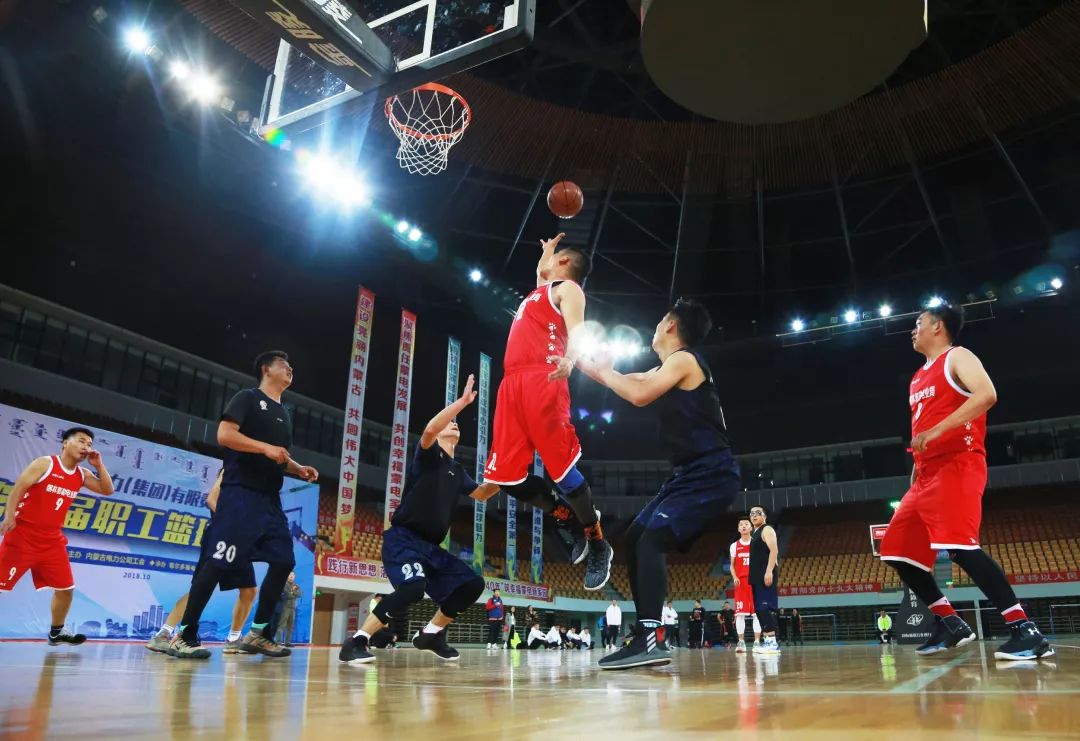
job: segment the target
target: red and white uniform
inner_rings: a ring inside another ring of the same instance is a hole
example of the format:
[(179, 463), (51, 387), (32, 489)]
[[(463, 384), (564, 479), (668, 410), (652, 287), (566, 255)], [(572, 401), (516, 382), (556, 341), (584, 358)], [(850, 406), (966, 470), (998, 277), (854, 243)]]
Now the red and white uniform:
[(548, 381), (547, 376), (556, 367), (546, 358), (566, 355), (568, 334), (562, 314), (555, 304), (552, 292), (559, 283), (549, 283), (537, 287), (521, 302), (511, 326), (504, 357), (504, 377), (497, 392), (492, 445), (484, 473), (484, 481), (502, 485), (511, 485), (523, 482), (530, 471), (535, 450), (539, 452), (548, 473), (558, 483), (581, 457), (581, 447), (571, 420), (568, 380)]
[[(931, 571), (939, 549), (979, 549), (979, 531), (981, 523), (981, 502), (987, 479), (985, 449), (986, 413), (946, 433), (928, 444), (925, 452), (915, 454), (916, 479), (893, 516), (880, 547), (881, 559), (907, 562)], [(912, 437), (931, 429), (959, 408), (972, 394), (960, 386), (950, 367), (950, 358), (955, 348), (950, 348), (934, 361), (921, 367), (911, 380), (909, 400), (912, 416)]]
[(67, 540), (62, 531), (67, 511), (83, 485), (85, 473), (78, 465), (74, 470), (65, 469), (59, 457), (51, 456), (45, 474), (25, 491), (18, 503), (9, 500), (8, 507), (15, 507), (16, 525), (0, 542), (0, 591), (10, 591), (27, 570), (31, 571), (35, 587), (39, 589), (50, 588), (60, 590), (73, 589), (74, 583), (66, 546)]
[(730, 547), (730, 556), (733, 572), (740, 582), (734, 591), (734, 611), (736, 615), (751, 615), (755, 614), (753, 594), (749, 581), (750, 547), (751, 540), (743, 542), (741, 539), (732, 543)]

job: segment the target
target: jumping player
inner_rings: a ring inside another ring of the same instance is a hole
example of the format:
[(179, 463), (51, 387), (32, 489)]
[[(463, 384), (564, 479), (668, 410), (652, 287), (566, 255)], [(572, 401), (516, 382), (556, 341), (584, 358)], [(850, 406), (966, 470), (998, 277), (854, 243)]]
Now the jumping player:
[[(0, 524), (0, 592), (11, 591), (27, 570), (31, 571), (35, 589), (54, 589), (51, 605), (51, 623), (48, 638), (49, 645), (68, 644), (78, 645), (86, 640), (85, 635), (65, 632), (64, 625), (73, 600), (74, 580), (66, 547), (67, 539), (62, 533), (66, 514), (78, 492), (83, 488), (106, 497), (114, 492), (113, 483), (99, 452), (93, 449), (94, 434), (86, 428), (74, 427), (63, 432), (60, 456), (41, 456), (30, 463), (19, 476), (10, 493), (4, 517)], [(96, 475), (78, 465), (85, 461), (97, 471)]]
[(663, 599), (667, 591), (666, 552), (675, 549), (686, 550), (701, 533), (717, 523), (741, 488), (740, 472), (731, 451), (725, 420), (713, 376), (703, 357), (692, 348), (704, 340), (712, 325), (707, 309), (695, 302), (680, 299), (658, 323), (651, 343), (662, 364), (646, 373), (621, 374), (613, 369), (610, 358), (581, 362), (584, 372), (636, 406), (657, 404), (660, 430), (675, 470), (631, 524), (626, 534), (630, 583), (638, 617), (628, 644), (598, 662), (603, 670), (667, 663), (672, 659), (661, 626)]
[(748, 517), (742, 517), (738, 523), (739, 539), (730, 545), (730, 573), (732, 577), (735, 594), (735, 626), (737, 638), (736, 653), (745, 653), (747, 649), (744, 639), (745, 629), (745, 619), (747, 615), (751, 616), (755, 638), (753, 646), (756, 650), (760, 647), (761, 629), (754, 605), (753, 593), (749, 581), (751, 534), (753, 527)]
[(445, 628), (465, 609), (478, 599), (485, 587), (484, 579), (473, 572), (470, 566), (439, 546), (450, 527), (454, 510), (463, 494), (478, 499), (482, 490), (453, 456), (461, 435), (455, 419), (459, 413), (475, 400), (474, 377), (469, 375), (462, 396), (428, 422), (416, 449), (406, 488), (398, 508), (391, 518), (391, 526), (383, 535), (382, 556), (385, 572), (395, 591), (381, 600), (370, 611), (362, 627), (342, 645), (339, 655), (340, 662), (352, 664), (371, 663), (376, 657), (367, 650), (372, 637), (395, 618), (404, 616), (410, 605), (421, 600), (426, 592), (438, 606), (436, 614), (412, 641), (415, 648), (430, 651), (443, 660), (457, 660), (460, 652), (447, 645)]
[[(229, 654), (243, 653), (240, 642), (242, 628), (249, 615), (257, 593), (257, 584), (253, 566), (249, 560), (246, 566), (224, 573), (219, 584), (220, 591), (239, 590), (234, 606), (230, 631), (222, 653)], [(145, 644), (147, 649), (154, 652), (168, 654), (175, 629), (185, 611), (189, 596), (186, 592), (177, 601), (158, 632)], [(207, 496), (206, 505), (211, 510), (211, 518), (217, 507), (223, 473), (223, 468), (219, 473)], [(197, 569), (206, 568), (207, 560), (213, 557), (209, 539), (204, 537)]]
[[(573, 513), (585, 529), (585, 543), (572, 554), (572, 563), (586, 562), (584, 589), (592, 591), (601, 589), (609, 579), (613, 550), (603, 535), (589, 485), (575, 466), (582, 452), (570, 415), (569, 377), (580, 354), (580, 334), (584, 324), (585, 296), (581, 286), (591, 269), (590, 256), (572, 247), (555, 251), (564, 234), (559, 234), (553, 239), (541, 242), (543, 250), (537, 268), (536, 288), (520, 304), (511, 327), (504, 357), (504, 377), (497, 392), (492, 449), (484, 471), (484, 483), (497, 485), (508, 494), (554, 516), (557, 522), (565, 524)], [(562, 504), (542, 478), (529, 474), (535, 451), (539, 451), (545, 467), (567, 504)]]
[(1001, 613), (1012, 635), (994, 654), (1000, 660), (1031, 660), (1052, 656), (1055, 652), (1026, 614), (1000, 566), (980, 548), (981, 500), (987, 480), (985, 449), (986, 412), (998, 401), (994, 385), (975, 353), (955, 345), (963, 326), (963, 310), (944, 304), (920, 313), (911, 336), (914, 350), (926, 357), (926, 363), (916, 371), (910, 385), (909, 400), (912, 416), (912, 449), (914, 461), (910, 487), (893, 516), (880, 546), (881, 558), (897, 571), (903, 581), (935, 614), (935, 629), (929, 640), (915, 651), (927, 655), (964, 645), (977, 638), (939, 589), (932, 574), (937, 551), (947, 549), (953, 561), (964, 570)]
[(292, 651), (275, 643), (267, 627), (286, 582), (295, 564), (292, 538), (279, 496), (286, 472), (311, 482), (318, 479), (318, 470), (298, 464), (288, 455), (292, 440), (291, 418), (281, 402), (285, 390), (293, 383), (293, 370), (284, 351), (264, 351), (255, 359), (254, 370), (260, 386), (238, 392), (223, 411), (217, 433), (218, 443), (225, 449), (221, 495), (215, 515), (203, 536), (213, 551), (205, 566), (195, 572), (180, 630), (170, 646), (170, 655), (185, 659), (209, 659), (210, 651), (201, 647), (198, 636), (199, 618), (225, 573), (244, 569), (249, 561), (264, 561), (268, 563), (251, 629), (240, 641), (240, 649), (247, 653), (257, 653), (272, 657), (287, 657)]

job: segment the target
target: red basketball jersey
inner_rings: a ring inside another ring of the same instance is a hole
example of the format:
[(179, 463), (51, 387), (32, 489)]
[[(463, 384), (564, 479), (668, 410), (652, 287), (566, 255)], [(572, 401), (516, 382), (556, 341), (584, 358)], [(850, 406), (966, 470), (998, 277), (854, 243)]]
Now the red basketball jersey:
[(51, 456), (44, 476), (28, 488), (17, 506), (16, 513), (16, 526), (25, 523), (42, 530), (54, 530), (58, 533), (63, 526), (67, 511), (84, 483), (84, 470), (77, 466), (71, 471), (65, 470), (58, 456)]
[[(951, 372), (950, 359), (954, 348), (950, 348), (933, 362), (923, 366), (915, 373), (911, 382), (909, 400), (912, 416), (912, 437), (932, 428), (958, 409), (972, 394), (961, 387)], [(925, 453), (914, 453), (916, 461), (964, 452), (985, 453), (986, 414), (984, 413), (967, 423), (951, 430), (929, 444)]]
[(549, 283), (537, 287), (520, 304), (514, 318), (508, 338), (504, 358), (504, 372), (531, 367), (541, 367), (547, 364), (547, 356), (565, 356), (567, 344), (567, 330), (560, 310), (555, 306), (552, 291), (558, 283)]
[(747, 581), (749, 577), (750, 551), (750, 542), (743, 543), (741, 539), (732, 543), (730, 547), (730, 556), (735, 575), (743, 582)]

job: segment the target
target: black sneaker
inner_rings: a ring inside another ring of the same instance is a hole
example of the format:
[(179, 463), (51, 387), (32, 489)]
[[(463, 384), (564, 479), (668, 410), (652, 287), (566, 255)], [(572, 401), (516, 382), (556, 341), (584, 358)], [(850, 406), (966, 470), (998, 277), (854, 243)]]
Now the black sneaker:
[[(579, 565), (585, 560), (589, 547), (590, 541), (583, 537), (576, 541), (572, 549), (571, 558), (572, 565)], [(601, 516), (601, 512), (594, 508), (597, 519), (599, 523)]]
[(602, 589), (610, 579), (611, 565), (613, 557), (613, 549), (605, 539), (589, 541), (585, 563), (584, 589), (588, 591), (596, 591)]
[(376, 657), (367, 650), (368, 646), (368, 641), (366, 637), (362, 636), (348, 638), (343, 644), (339, 653), (339, 661), (349, 664), (363, 664), (375, 661)]
[(1054, 656), (1054, 650), (1032, 621), (1025, 621), (1019, 625), (1010, 627), (1011, 635), (1008, 641), (997, 649), (994, 655), (995, 659), (1011, 661), (1030, 661)]
[(645, 628), (638, 623), (631, 627), (631, 637), (624, 647), (611, 654), (600, 659), (598, 664), (601, 669), (623, 669), (643, 666), (668, 664), (671, 660), (671, 653), (663, 639), (658, 637), (656, 629)]
[(953, 648), (963, 646), (975, 640), (976, 636), (969, 626), (957, 615), (950, 615), (944, 618), (935, 616), (935, 624), (934, 631), (927, 642), (915, 649), (916, 653), (920, 655), (930, 655)]
[(73, 645), (80, 645), (86, 641), (86, 636), (82, 634), (71, 634), (63, 630), (55, 636), (50, 633), (48, 636), (48, 645), (53, 646), (64, 644)]
[(456, 660), (461, 656), (458, 651), (447, 644), (446, 637), (446, 628), (436, 633), (426, 633), (421, 631), (413, 640), (413, 644), (415, 648), (432, 652), (441, 659), (449, 661)]

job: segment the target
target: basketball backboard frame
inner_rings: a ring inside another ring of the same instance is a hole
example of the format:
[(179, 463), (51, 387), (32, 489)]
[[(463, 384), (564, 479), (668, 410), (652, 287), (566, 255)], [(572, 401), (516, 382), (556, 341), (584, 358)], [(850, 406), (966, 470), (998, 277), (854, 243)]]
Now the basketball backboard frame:
[[(339, 25), (332, 30), (339, 49), (357, 61), (357, 65), (336, 68), (304, 52), (305, 40), (292, 36), (293, 44), (284, 39), (290, 35), (279, 30), (280, 40), (274, 72), (269, 78), (258, 126), (260, 133), (279, 128), (287, 134), (296, 134), (316, 127), (362, 106), (381, 105), (386, 97), (441, 79), (521, 49), (530, 43), (534, 34), (536, 0), (474, 0), (463, 8), (484, 17), (501, 15), (501, 26), (484, 30), (474, 38), (460, 39), (461, 26), (468, 26), (471, 19), (464, 14), (460, 0), (344, 0), (344, 5), (355, 15), (351, 20), (355, 29), (356, 18), (376, 37), (376, 43), (393, 49), (391, 69), (380, 77), (379, 64), (368, 65), (368, 71), (357, 72), (356, 67), (377, 55), (378, 49), (369, 49), (370, 56), (361, 56), (355, 50), (359, 46), (354, 33), (350, 39)], [(295, 63), (309, 70), (315, 65), (341, 82), (342, 90), (292, 109), (287, 102), (290, 65)], [(328, 7), (333, 0), (265, 0), (274, 6), (297, 5)], [(402, 39), (402, 26), (414, 26), (417, 32)], [(372, 7), (383, 14), (372, 17)], [(240, 0), (241, 7), (253, 0)]]

